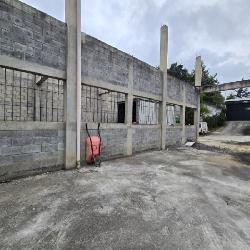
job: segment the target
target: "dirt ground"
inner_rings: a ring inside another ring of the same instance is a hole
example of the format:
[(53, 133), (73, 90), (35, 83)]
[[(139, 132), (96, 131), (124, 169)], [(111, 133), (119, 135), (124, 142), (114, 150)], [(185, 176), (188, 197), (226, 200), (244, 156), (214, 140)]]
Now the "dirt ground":
[(214, 132), (208, 136), (201, 137), (199, 138), (199, 142), (208, 146), (215, 147), (222, 149), (224, 149), (229, 152), (240, 153), (245, 153), (250, 155), (250, 122), (246, 121), (239, 121), (241, 122), (236, 121), (227, 122), (225, 126)]
[(0, 185), (0, 249), (249, 249), (250, 243), (250, 166), (232, 155), (183, 147), (164, 151), (149, 152), (126, 158), (103, 163), (101, 169), (87, 168), (77, 171), (63, 171), (24, 179)]

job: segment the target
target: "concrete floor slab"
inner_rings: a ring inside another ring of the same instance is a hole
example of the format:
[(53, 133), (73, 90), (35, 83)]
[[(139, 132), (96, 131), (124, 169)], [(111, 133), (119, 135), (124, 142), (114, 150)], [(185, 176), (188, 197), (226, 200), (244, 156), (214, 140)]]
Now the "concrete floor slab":
[(229, 155), (190, 148), (180, 148), (173, 150), (143, 153), (129, 158), (105, 162), (100, 169), (89, 168), (78, 171), (64, 171), (24, 179), (0, 185), (0, 249), (249, 249), (250, 241), (250, 167)]

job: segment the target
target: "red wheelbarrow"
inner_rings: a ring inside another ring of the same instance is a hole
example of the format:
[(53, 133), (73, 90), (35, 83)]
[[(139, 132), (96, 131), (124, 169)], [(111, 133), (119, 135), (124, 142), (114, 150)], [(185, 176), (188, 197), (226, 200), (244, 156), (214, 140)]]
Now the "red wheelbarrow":
[(98, 123), (98, 127), (97, 132), (98, 132), (98, 136), (90, 136), (90, 135), (87, 123), (86, 124), (86, 129), (88, 137), (87, 137), (85, 141), (86, 155), (86, 162), (89, 164), (93, 164), (97, 167), (100, 167), (101, 165), (101, 142), (100, 127), (100, 123)]

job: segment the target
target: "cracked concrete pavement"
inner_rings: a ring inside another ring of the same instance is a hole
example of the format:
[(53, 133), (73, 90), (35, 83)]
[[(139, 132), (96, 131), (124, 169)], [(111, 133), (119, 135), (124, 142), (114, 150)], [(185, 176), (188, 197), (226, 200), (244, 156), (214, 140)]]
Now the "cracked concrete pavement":
[(250, 241), (250, 167), (230, 155), (182, 147), (164, 151), (143, 153), (132, 157), (103, 163), (101, 169), (91, 168), (84, 168), (79, 171), (64, 171), (27, 178), (0, 185), (0, 249), (249, 249)]

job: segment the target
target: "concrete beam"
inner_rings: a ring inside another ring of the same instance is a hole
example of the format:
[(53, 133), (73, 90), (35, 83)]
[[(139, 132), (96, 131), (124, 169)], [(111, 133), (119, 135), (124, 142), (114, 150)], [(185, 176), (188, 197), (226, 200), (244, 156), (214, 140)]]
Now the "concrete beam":
[[(127, 94), (129, 93), (129, 86), (127, 87), (125, 87), (117, 85), (112, 84), (111, 82), (105, 81), (98, 79), (92, 77), (82, 76), (82, 83), (87, 85), (105, 89), (113, 91), (122, 93)], [(142, 91), (136, 90), (134, 88), (133, 93), (133, 95), (150, 99), (158, 101), (162, 101), (162, 96)]]
[[(101, 125), (100, 129), (127, 129), (127, 125), (126, 124), (110, 123), (101, 123)], [(91, 130), (96, 130), (98, 126), (98, 122), (88, 122), (87, 125), (88, 123), (88, 128)], [(82, 122), (81, 125), (81, 130), (86, 130), (86, 122)]]
[(6, 67), (8, 68), (15, 69), (29, 73), (35, 73), (40, 75), (47, 76), (52, 78), (61, 79), (66, 79), (66, 72), (61, 70), (56, 69), (51, 67), (44, 66), (36, 63), (30, 62), (25, 61), (11, 57), (3, 55), (0, 55), (0, 66)]
[(128, 88), (126, 87), (121, 86), (112, 84), (111, 82), (105, 81), (91, 77), (86, 76), (82, 76), (82, 83), (90, 86), (94, 86), (96, 87), (105, 89), (118, 92), (127, 94), (128, 92)]
[(25, 122), (19, 121), (1, 121), (0, 124), (0, 131), (20, 131), (25, 130), (23, 131), (32, 130), (55, 130), (53, 129), (64, 130), (65, 128), (65, 124), (62, 122), (45, 122), (23, 121)]
[[(79, 12), (81, 8), (81, 0), (65, 0), (65, 14), (67, 26), (67, 79), (65, 95), (65, 112), (66, 134), (66, 140), (65, 165), (66, 169), (76, 168), (77, 162), (77, 110), (77, 96), (79, 76), (79, 63), (81, 63), (81, 60), (79, 60), (79, 45), (81, 45), (81, 33), (79, 36), (79, 28), (81, 25), (81, 21), (79, 17)], [(80, 37), (80, 42), (78, 41)]]
[(204, 86), (203, 88), (202, 86), (202, 93), (207, 93), (221, 91), (231, 90), (236, 89), (250, 87), (250, 78), (249, 80), (245, 80), (233, 82), (221, 84), (216, 86), (208, 87)]
[(185, 105), (187, 107), (195, 109), (197, 108), (197, 105), (192, 105), (186, 102), (184, 103), (183, 101), (179, 101), (173, 100), (169, 98), (168, 97), (167, 102), (168, 104), (172, 104), (181, 106)]
[(166, 146), (166, 110), (167, 90), (167, 69), (168, 49), (168, 26), (164, 25), (161, 27), (160, 42), (160, 70), (162, 71), (163, 75), (162, 101), (160, 105), (160, 113), (159, 117), (161, 125), (161, 149), (164, 150)]
[(150, 93), (141, 91), (133, 90), (133, 95), (139, 97), (141, 97), (157, 101), (162, 101), (162, 96), (155, 95)]

